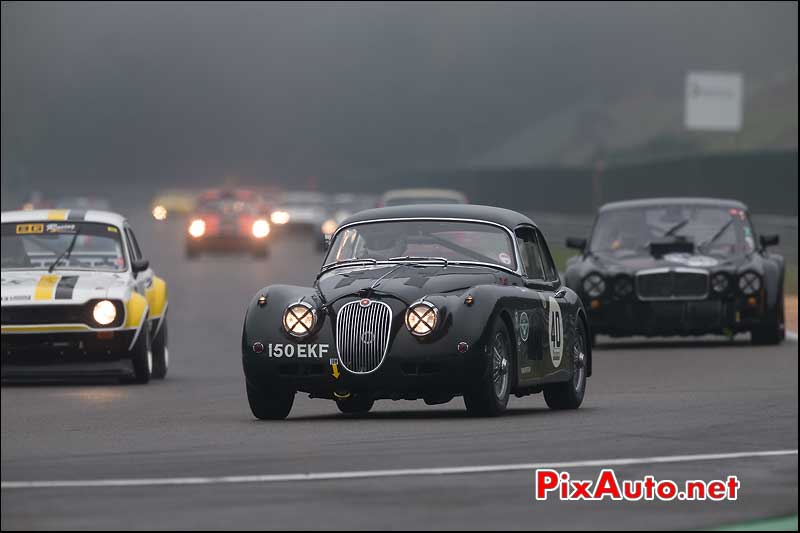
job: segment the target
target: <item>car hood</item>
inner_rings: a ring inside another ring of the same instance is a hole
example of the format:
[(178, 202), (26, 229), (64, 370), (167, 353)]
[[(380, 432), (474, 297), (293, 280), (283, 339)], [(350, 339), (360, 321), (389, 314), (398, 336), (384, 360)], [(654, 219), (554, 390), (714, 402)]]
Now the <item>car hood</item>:
[(727, 269), (736, 264), (736, 259), (730, 258), (723, 258), (700, 254), (678, 253), (671, 253), (658, 258), (648, 254), (640, 254), (622, 257), (603, 254), (593, 255), (592, 259), (596, 266), (602, 270), (615, 271), (632, 274), (642, 270), (658, 268), (693, 268), (713, 271)]
[(279, 211), (283, 211), (289, 214), (289, 223), (311, 223), (322, 222), (325, 216), (324, 210), (319, 207), (313, 206), (286, 206), (278, 209)]
[(58, 270), (50, 274), (45, 271), (3, 271), (1, 280), (2, 294), (2, 305), (37, 305), (55, 303), (65, 304), (72, 303), (83, 303), (94, 298), (107, 298), (124, 299), (127, 286), (128, 273), (95, 272)]
[(370, 288), (374, 286), (374, 294), (395, 296), (409, 304), (427, 295), (458, 292), (480, 284), (498, 284), (502, 273), (487, 267), (472, 267), (453, 265), (445, 267), (438, 265), (417, 266), (409, 264), (397, 264), (352, 268), (342, 268), (323, 274), (317, 282), (317, 289), (328, 303), (349, 295), (366, 295)]

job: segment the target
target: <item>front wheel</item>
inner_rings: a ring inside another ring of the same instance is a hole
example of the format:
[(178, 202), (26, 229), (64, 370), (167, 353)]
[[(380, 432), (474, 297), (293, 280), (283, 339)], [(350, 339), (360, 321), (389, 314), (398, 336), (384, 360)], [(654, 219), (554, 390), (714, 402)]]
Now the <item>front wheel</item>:
[(123, 379), (123, 383), (145, 384), (149, 382), (153, 372), (153, 357), (150, 342), (149, 319), (146, 317), (133, 348), (130, 352), (134, 373), (132, 377)]
[(785, 337), (784, 300), (781, 296), (773, 311), (769, 312), (763, 321), (751, 331), (751, 342), (755, 345), (775, 345), (780, 343)]
[(169, 360), (169, 355), (167, 343), (167, 320), (165, 315), (161, 320), (160, 328), (152, 342), (152, 348), (153, 368), (152, 377), (155, 379), (163, 379), (167, 375)]
[(344, 398), (338, 398), (335, 400), (338, 408), (343, 414), (360, 415), (368, 413), (374, 405), (374, 399), (370, 397), (361, 395), (351, 395), (350, 397)]
[(257, 259), (264, 259), (268, 257), (269, 255), (268, 247), (264, 246), (262, 247), (257, 247), (252, 250), (252, 256)]
[(246, 385), (248, 401), (253, 415), (257, 418), (263, 420), (282, 420), (286, 418), (290, 412), (293, 405), (295, 393), (293, 390), (278, 386), (265, 390), (258, 388), (248, 382)]
[(572, 379), (566, 382), (544, 386), (544, 397), (548, 407), (555, 410), (576, 409), (581, 405), (585, 394), (587, 373), (587, 347), (589, 340), (583, 321), (578, 317), (577, 322), (575, 339), (573, 345), (572, 368)]
[(472, 389), (465, 392), (463, 398), (468, 413), (473, 416), (499, 416), (506, 410), (510, 391), (513, 361), (511, 351), (510, 335), (504, 322), (498, 316), (493, 327), (489, 349), (489, 359), (487, 367), (478, 383), (476, 383)]

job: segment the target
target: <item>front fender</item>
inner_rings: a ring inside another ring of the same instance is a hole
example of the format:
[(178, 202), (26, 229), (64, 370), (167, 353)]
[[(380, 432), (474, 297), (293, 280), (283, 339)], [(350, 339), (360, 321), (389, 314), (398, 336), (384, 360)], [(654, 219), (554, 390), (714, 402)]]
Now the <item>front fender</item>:
[(167, 286), (165, 280), (154, 275), (152, 283), (145, 291), (145, 296), (148, 302), (150, 313), (150, 318), (155, 319), (160, 318), (166, 310), (168, 302)]
[[(244, 355), (251, 353), (251, 349), (254, 342), (293, 342), (297, 340), (285, 332), (282, 326), (283, 314), (287, 306), (302, 300), (319, 308), (322, 304), (313, 288), (307, 287), (284, 285), (273, 285), (262, 288), (254, 294), (247, 308), (244, 322), (242, 338), (242, 350)], [(317, 324), (314, 331), (304, 342), (319, 342), (315, 339), (320, 334), (322, 324), (325, 320), (324, 313), (319, 313)], [(266, 300), (264, 305), (259, 304), (259, 299), (263, 296)]]

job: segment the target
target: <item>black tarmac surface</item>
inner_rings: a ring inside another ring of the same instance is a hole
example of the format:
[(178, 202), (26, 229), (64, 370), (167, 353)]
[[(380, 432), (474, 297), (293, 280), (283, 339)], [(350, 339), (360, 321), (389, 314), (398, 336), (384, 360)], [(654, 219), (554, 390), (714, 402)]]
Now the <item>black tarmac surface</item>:
[[(259, 287), (272, 283), (310, 284), (321, 260), (315, 240), (285, 236), (273, 243), (269, 259), (217, 256), (188, 261), (183, 256), (183, 224), (174, 220), (160, 225), (142, 216), (131, 217), (141, 245), (170, 289), (169, 325), (171, 365), (168, 379), (141, 387), (101, 383), (2, 386), (2, 481), (93, 480), (311, 473), (573, 461), (798, 449), (798, 344), (788, 341), (779, 347), (753, 348), (746, 339), (656, 340), (619, 341), (600, 338), (584, 406), (576, 412), (551, 412), (540, 395), (511, 400), (509, 415), (498, 419), (467, 419), (461, 399), (442, 406), (427, 406), (422, 402), (378, 402), (370, 416), (356, 420), (340, 414), (333, 403), (298, 395), (290, 418), (284, 422), (259, 422), (252, 417), (246, 402), (239, 347), (246, 302)], [(719, 479), (736, 473), (742, 485), (739, 501), (719, 503), (681, 502), (534, 502), (532, 471), (431, 476), (166, 486), (11, 488), (2, 489), (2, 529), (259, 528), (412, 529), (699, 528), (797, 514), (798, 455), (787, 456), (631, 465), (616, 469), (619, 479), (637, 479), (649, 474), (661, 479)], [(600, 467), (569, 468), (572, 478), (594, 479)]]

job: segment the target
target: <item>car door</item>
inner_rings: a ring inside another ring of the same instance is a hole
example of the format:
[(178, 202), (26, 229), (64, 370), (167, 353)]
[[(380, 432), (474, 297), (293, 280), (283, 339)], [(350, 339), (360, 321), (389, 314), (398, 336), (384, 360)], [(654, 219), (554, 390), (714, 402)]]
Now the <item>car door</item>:
[(570, 368), (569, 354), (566, 345), (565, 338), (572, 338), (566, 333), (574, 328), (571, 319), (575, 316), (574, 307), (566, 298), (567, 292), (562, 282), (545, 239), (539, 230), (535, 229), (540, 256), (543, 264), (544, 274), (549, 290), (542, 292), (547, 295), (547, 330), (549, 359), (544, 357), (544, 374), (547, 375)]
[[(539, 298), (529, 298), (517, 312), (518, 338), (517, 352), (519, 356), (517, 368), (519, 382), (527, 385), (544, 377), (551, 367), (548, 363), (551, 356), (550, 325), (557, 325), (559, 317), (550, 317), (551, 302), (559, 285), (552, 278), (552, 274), (546, 266), (540, 241), (540, 234), (536, 228), (529, 226), (523, 226), (516, 229), (515, 233), (523, 269), (525, 287), (537, 294)], [(553, 333), (557, 333), (557, 329), (553, 328)]]
[[(152, 285), (154, 273), (152, 269), (149, 265), (147, 269), (135, 275), (134, 279), (135, 291), (143, 295), (146, 295), (146, 290)], [(126, 224), (124, 228), (129, 255), (132, 260), (139, 260), (144, 259), (143, 255), (133, 232), (131, 228)]]

